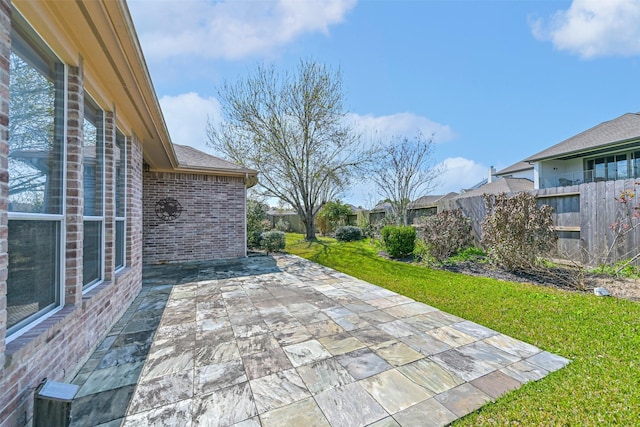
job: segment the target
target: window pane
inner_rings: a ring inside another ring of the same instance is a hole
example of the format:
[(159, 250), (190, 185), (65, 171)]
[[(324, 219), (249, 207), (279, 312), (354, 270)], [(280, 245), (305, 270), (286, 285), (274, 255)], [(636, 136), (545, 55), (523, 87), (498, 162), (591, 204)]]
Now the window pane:
[(57, 214), (62, 213), (63, 141), (64, 103), (64, 66), (60, 63), (43, 56), (28, 45), (20, 35), (14, 32), (12, 36), (12, 50), (10, 54), (9, 148), (8, 168), (9, 172), (9, 211)]
[(627, 179), (628, 177), (628, 169), (627, 154), (622, 154), (624, 155), (617, 155), (616, 158), (616, 168), (617, 172), (616, 179)]
[(104, 156), (104, 140), (103, 117), (102, 112), (90, 98), (85, 93), (85, 102), (84, 134), (83, 151), (84, 189), (84, 216), (103, 216), (103, 211), (102, 201), (103, 199), (103, 178)]
[(101, 251), (102, 243), (102, 221), (84, 221), (84, 228), (83, 255), (83, 285), (86, 286), (101, 280), (102, 262), (102, 255)]
[(125, 217), (125, 194), (126, 172), (126, 159), (125, 138), (123, 134), (116, 130), (116, 145), (114, 154), (116, 165), (115, 175), (116, 217)]
[(53, 307), (59, 301), (58, 290), (59, 240), (60, 226), (58, 221), (40, 221), (10, 220), (8, 230), (8, 250), (9, 256), (7, 286), (7, 325), (9, 333), (14, 329), (19, 329), (26, 319)]
[(639, 178), (640, 176), (640, 151), (637, 151), (633, 153), (633, 164), (632, 166), (633, 178)]
[(604, 158), (598, 158), (600, 159), (595, 159), (594, 164), (594, 170), (595, 180), (602, 180), (606, 179), (605, 161)]
[(115, 224), (116, 224), (116, 237), (115, 260), (115, 265), (116, 269), (125, 266), (124, 257), (124, 253), (125, 231), (125, 222), (121, 220), (117, 220)]

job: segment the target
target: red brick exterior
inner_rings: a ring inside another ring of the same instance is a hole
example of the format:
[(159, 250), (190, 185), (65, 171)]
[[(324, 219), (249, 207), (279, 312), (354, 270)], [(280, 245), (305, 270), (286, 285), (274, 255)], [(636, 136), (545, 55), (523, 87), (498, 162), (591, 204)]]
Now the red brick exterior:
[[(245, 219), (246, 187), (244, 178), (161, 172), (144, 172), (144, 207), (143, 214), (144, 234), (143, 256), (146, 263), (175, 262), (246, 256)], [(156, 203), (163, 198), (175, 198), (183, 208), (179, 217), (172, 221), (164, 221), (156, 215)]]
[(126, 267), (118, 272), (114, 272), (114, 173), (115, 113), (106, 112), (106, 160), (105, 261), (105, 281), (82, 295), (83, 218), (83, 186), (82, 147), (84, 110), (83, 103), (84, 92), (82, 63), (77, 67), (67, 66), (67, 133), (66, 214), (64, 222), (66, 245), (64, 253), (64, 307), (10, 342), (6, 338), (7, 322), (6, 301), (8, 216), (8, 133), (10, 30), (10, 0), (0, 0), (0, 252), (0, 427), (25, 425), (32, 418), (34, 389), (44, 377), (57, 381), (70, 381), (83, 363), (128, 307), (140, 290), (142, 282), (142, 147), (135, 135), (127, 137), (127, 170)]

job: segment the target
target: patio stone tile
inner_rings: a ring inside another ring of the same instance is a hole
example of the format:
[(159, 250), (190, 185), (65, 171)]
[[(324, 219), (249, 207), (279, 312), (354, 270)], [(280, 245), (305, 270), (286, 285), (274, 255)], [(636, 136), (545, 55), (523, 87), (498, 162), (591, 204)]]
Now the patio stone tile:
[(453, 347), (457, 347), (472, 343), (477, 340), (473, 337), (455, 329), (449, 326), (444, 326), (427, 331), (426, 334), (430, 335), (439, 340)]
[(325, 320), (305, 325), (306, 329), (314, 338), (318, 339), (322, 337), (338, 334), (346, 331), (339, 325), (332, 320)]
[(558, 355), (552, 354), (546, 351), (543, 351), (525, 360), (530, 363), (538, 366), (550, 372), (558, 370), (570, 363), (570, 360)]
[(241, 338), (237, 340), (237, 342), (241, 355), (248, 355), (262, 352), (275, 349), (279, 347), (279, 344), (271, 332), (267, 334), (262, 334), (247, 338)]
[(412, 327), (419, 332), (426, 332), (433, 329), (445, 326), (447, 326), (447, 324), (430, 316), (424, 315), (415, 316), (403, 319), (403, 321)]
[(492, 398), (496, 399), (509, 391), (519, 388), (522, 384), (518, 381), (499, 371), (494, 371), (471, 382), (472, 385), (479, 389)]
[(199, 305), (196, 312), (196, 321), (200, 321), (208, 319), (213, 319), (226, 318), (227, 314), (226, 308), (217, 308), (201, 307)]
[(308, 427), (331, 427), (324, 415), (313, 398), (307, 398), (280, 408), (272, 410), (260, 415), (260, 419), (263, 427), (301, 426)]
[(311, 396), (303, 381), (294, 368), (256, 379), (250, 381), (252, 391), (257, 409), (259, 414), (281, 407)]
[(285, 370), (291, 369), (293, 366), (282, 349), (278, 348), (269, 351), (243, 356), (242, 359), (248, 376), (250, 380), (273, 374)]
[(371, 326), (368, 327), (352, 331), (349, 333), (357, 338), (366, 345), (370, 347), (374, 347), (390, 341), (395, 341), (398, 339), (392, 335), (385, 332), (377, 327)]
[[(109, 337), (106, 338), (104, 342), (110, 341), (111, 343), (103, 350), (106, 350), (110, 346), (113, 348), (118, 347), (122, 347), (127, 346), (132, 344), (144, 346), (153, 342), (154, 335), (154, 331), (142, 331), (126, 334), (121, 334)], [(102, 349), (100, 347), (95, 351), (99, 351)]]
[(362, 380), (358, 383), (390, 414), (393, 414), (429, 398), (434, 395), (413, 382), (396, 370), (393, 369)]
[(96, 367), (96, 369), (102, 369), (110, 367), (118, 366), (130, 363), (141, 362), (145, 360), (151, 345), (151, 342), (139, 344), (134, 343), (126, 346), (112, 348), (111, 350), (107, 351)]
[(379, 309), (383, 309), (395, 306), (398, 304), (390, 300), (386, 297), (379, 297), (379, 298), (367, 300), (367, 303)]
[(394, 415), (395, 420), (403, 427), (428, 426), (438, 427), (448, 425), (459, 417), (433, 398), (430, 398), (406, 409)]
[(338, 307), (333, 307), (322, 311), (328, 316), (335, 321), (338, 318), (355, 314), (354, 312), (342, 306), (336, 306)]
[(250, 418), (241, 422), (233, 424), (232, 427), (262, 427), (258, 416), (255, 417), (251, 418)]
[(160, 351), (154, 354), (149, 355), (145, 363), (141, 376), (144, 378), (150, 378), (168, 375), (193, 368), (194, 366), (194, 350), (190, 349), (180, 352), (174, 348), (167, 348), (166, 351)]
[(276, 331), (273, 331), (274, 336), (281, 346), (284, 346), (299, 343), (313, 338), (312, 336), (304, 326), (295, 326), (297, 327), (288, 328)]
[(336, 357), (336, 359), (354, 378), (358, 380), (369, 377), (392, 368), (386, 361), (374, 353), (369, 349), (365, 348), (341, 355)]
[(264, 321), (267, 325), (271, 331), (275, 331), (287, 328), (302, 326), (302, 323), (295, 317), (291, 315), (286, 316), (268, 317), (264, 317)]
[(192, 426), (192, 407), (193, 403), (191, 399), (188, 399), (150, 410), (127, 416), (122, 427), (137, 427), (160, 426), (176, 426), (178, 425), (188, 427)]
[(390, 364), (397, 367), (424, 358), (424, 355), (414, 350), (404, 343), (396, 341), (384, 343), (374, 348), (375, 352)]
[(365, 390), (359, 383), (353, 383), (340, 387), (331, 389), (315, 396), (315, 400), (332, 426), (345, 426), (354, 427), (365, 426), (388, 416), (388, 414)]
[(225, 341), (210, 343), (206, 341), (199, 341), (195, 353), (195, 362), (196, 366), (202, 366), (220, 363), (240, 358), (241, 355), (235, 340), (228, 340), (230, 341)]
[(165, 340), (170, 340), (173, 342), (179, 341), (182, 346), (192, 345), (195, 341), (197, 325), (196, 320), (188, 322), (169, 325), (165, 324), (164, 321), (161, 323), (154, 336), (154, 341)]
[(370, 326), (370, 323), (366, 320), (355, 314), (341, 317), (334, 319), (335, 323), (341, 326), (345, 331), (351, 331), (356, 329), (360, 329), (365, 327)]
[(140, 412), (146, 411), (178, 401), (193, 398), (193, 370), (180, 372), (175, 374), (143, 380), (138, 383), (136, 390), (129, 406), (129, 413), (134, 414)]
[(143, 366), (142, 360), (137, 362), (101, 369), (95, 370), (87, 379), (84, 384), (77, 392), (76, 397), (77, 398), (100, 392), (107, 390), (119, 388), (127, 385), (136, 384)]
[(421, 333), (416, 335), (411, 335), (400, 338), (400, 341), (426, 356), (428, 356), (442, 352), (451, 349), (451, 346), (425, 333)]
[(299, 367), (297, 371), (311, 393), (316, 394), (330, 389), (348, 384), (354, 381), (353, 377), (333, 358), (330, 358)]
[(437, 309), (421, 303), (415, 302), (410, 302), (410, 303), (399, 305), (384, 309), (385, 312), (397, 318), (405, 318), (428, 313), (430, 312), (437, 311)]
[(411, 303), (415, 302), (414, 300), (408, 297), (402, 295), (396, 294), (394, 294), (387, 297), (387, 298), (396, 305)]
[(466, 381), (471, 381), (487, 374), (495, 370), (494, 366), (478, 360), (471, 356), (466, 355), (459, 352), (455, 349), (452, 349), (429, 357), (444, 368), (454, 373)]
[(384, 323), (377, 325), (377, 328), (381, 329), (391, 335), (395, 337), (404, 337), (410, 335), (414, 335), (420, 332), (407, 323), (402, 320), (395, 320), (395, 321)]
[(451, 324), (451, 327), (477, 339), (484, 339), (499, 334), (498, 332), (473, 322), (469, 321), (464, 321), (457, 323)]
[(541, 350), (534, 346), (524, 342), (502, 334), (499, 334), (485, 339), (484, 342), (493, 346), (494, 347), (521, 358), (527, 358), (540, 352)]
[(345, 307), (355, 313), (360, 314), (367, 312), (370, 312), (376, 310), (376, 307), (370, 305), (361, 301), (354, 303), (345, 305)]
[(459, 417), (461, 417), (477, 409), (492, 399), (489, 396), (469, 383), (465, 383), (455, 388), (435, 396), (434, 399), (441, 403), (444, 406)]
[(465, 320), (457, 316), (439, 310), (433, 312), (427, 313), (423, 315), (440, 322), (445, 325), (449, 325), (462, 322)]
[(270, 332), (271, 330), (263, 320), (253, 323), (243, 323), (232, 325), (233, 330), (234, 334), (237, 338), (245, 338)]
[(338, 355), (350, 352), (365, 347), (365, 344), (358, 340), (358, 339), (347, 333), (339, 334), (323, 337), (318, 340), (332, 355)]
[[(256, 405), (252, 396), (251, 389), (248, 382), (239, 384), (215, 391), (210, 394), (197, 396), (194, 400), (193, 421), (194, 426), (222, 427), (246, 420), (257, 415)], [(181, 424), (165, 424), (163, 425), (182, 425)]]
[(241, 326), (247, 324), (259, 323), (264, 320), (262, 316), (258, 311), (244, 312), (240, 312), (236, 311), (234, 312), (230, 312), (228, 318), (230, 322), (232, 327), (237, 326)]
[(126, 415), (127, 406), (134, 392), (135, 385), (131, 384), (126, 386), (114, 389), (110, 389), (96, 394), (92, 394), (82, 397), (76, 397), (71, 406), (71, 416), (72, 418), (71, 427), (75, 427), (90, 426), (102, 423), (107, 423), (121, 418)]
[(303, 342), (283, 347), (284, 351), (294, 367), (297, 367), (328, 358), (332, 356), (320, 342), (316, 340), (310, 340)]
[(550, 372), (536, 365), (523, 360), (515, 363), (504, 368), (500, 369), (500, 371), (522, 383), (525, 383), (531, 381), (536, 381), (546, 376)]
[(328, 316), (319, 310), (313, 311), (293, 314), (303, 325), (306, 325), (317, 322), (329, 320)]
[(222, 332), (227, 331), (233, 333), (229, 319), (225, 317), (219, 318), (208, 318), (196, 321), (196, 332), (207, 332), (211, 331)]
[(415, 383), (429, 390), (434, 394), (441, 393), (464, 383), (464, 380), (450, 371), (445, 369), (436, 363), (428, 359), (422, 359), (398, 368), (398, 371)]
[(486, 363), (492, 366), (496, 369), (503, 367), (520, 360), (520, 358), (496, 348), (482, 341), (478, 341), (458, 348), (457, 350), (462, 354), (469, 356)]
[(359, 316), (367, 321), (371, 324), (377, 324), (391, 322), (397, 319), (382, 310), (374, 309), (376, 310), (359, 313)]
[(193, 387), (196, 394), (205, 394), (233, 385), (239, 384), (248, 381), (242, 360), (238, 359), (216, 364), (203, 366), (195, 368), (195, 375)]
[(368, 427), (401, 427), (396, 420), (391, 417), (387, 417), (383, 419), (369, 425)]

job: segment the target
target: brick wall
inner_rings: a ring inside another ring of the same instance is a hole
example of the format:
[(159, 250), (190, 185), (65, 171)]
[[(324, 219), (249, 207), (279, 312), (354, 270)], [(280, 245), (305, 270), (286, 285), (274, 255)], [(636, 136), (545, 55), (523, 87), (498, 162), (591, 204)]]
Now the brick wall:
[[(66, 192), (64, 288), (65, 305), (58, 311), (10, 342), (6, 341), (6, 315), (8, 172), (8, 136), (10, 24), (10, 0), (0, 0), (0, 427), (20, 426), (28, 423), (32, 416), (34, 390), (43, 378), (58, 381), (70, 381), (98, 344), (124, 312), (141, 289), (142, 277), (142, 146), (135, 136), (127, 138), (127, 169), (126, 268), (114, 273), (114, 255), (113, 208), (113, 202), (108, 202), (106, 208), (105, 256), (106, 260), (105, 281), (82, 295), (83, 185), (82, 151), (83, 95), (83, 77), (82, 62), (76, 67), (68, 66), (67, 157)], [(106, 112), (107, 134), (106, 173), (108, 181), (113, 179), (113, 154), (115, 113)], [(113, 199), (113, 184), (109, 183), (106, 188), (109, 199)]]
[[(144, 195), (143, 219), (144, 233), (143, 257), (145, 264), (152, 263), (187, 261), (246, 256), (245, 219), (245, 199), (246, 191), (244, 179), (240, 177), (211, 176), (195, 174), (156, 172), (145, 172), (143, 185)], [(179, 217), (172, 221), (164, 221), (156, 215), (156, 202), (166, 198), (176, 199), (183, 208)]]

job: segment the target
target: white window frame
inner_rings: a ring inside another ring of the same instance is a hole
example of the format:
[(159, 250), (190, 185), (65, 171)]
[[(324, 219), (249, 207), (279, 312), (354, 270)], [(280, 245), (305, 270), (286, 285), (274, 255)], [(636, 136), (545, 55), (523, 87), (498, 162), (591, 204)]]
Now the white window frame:
[[(117, 136), (119, 132), (125, 140), (122, 148), (124, 155), (122, 156), (124, 172), (124, 183), (123, 200), (120, 202), (123, 203), (123, 212), (124, 216), (117, 216), (117, 207), (114, 205), (114, 251), (113, 256), (114, 260), (114, 264), (117, 262), (116, 257), (118, 241), (117, 240), (117, 223), (122, 221), (123, 227), (123, 239), (120, 243), (123, 256), (123, 262), (121, 266), (116, 265), (115, 272), (118, 272), (126, 268), (127, 264), (126, 247), (127, 249), (127, 194), (128, 184), (127, 179), (128, 161), (127, 150), (129, 139), (125, 134), (116, 128), (116, 134), (115, 145), (117, 148)], [(114, 203), (117, 198), (117, 185), (114, 185), (115, 192)], [(114, 170), (113, 176), (117, 178), (117, 170)], [(114, 184), (117, 183), (114, 179)]]
[[(101, 183), (102, 187), (101, 192), (101, 211), (102, 215), (87, 215), (83, 216), (83, 224), (87, 222), (100, 222), (100, 239), (99, 244), (100, 256), (99, 277), (84, 285), (84, 275), (83, 278), (83, 295), (90, 291), (97, 286), (104, 282), (105, 274), (105, 195), (106, 183), (105, 146), (106, 138), (105, 127), (106, 123), (104, 111), (91, 95), (85, 91), (84, 96), (88, 96), (101, 112), (102, 140), (102, 170)], [(97, 145), (96, 147), (96, 158), (98, 158)]]
[(67, 150), (68, 110), (68, 66), (30, 25), (22, 15), (12, 6), (11, 11), (11, 27), (19, 27), (22, 31), (32, 33), (42, 45), (47, 47), (49, 53), (63, 66), (63, 80), (62, 85), (63, 89), (62, 122), (62, 145), (61, 214), (15, 212), (7, 211), (8, 222), (13, 220), (30, 221), (50, 221), (58, 223), (58, 265), (56, 290), (57, 298), (52, 307), (45, 308), (22, 320), (13, 327), (7, 329), (4, 343), (8, 344), (36, 326), (60, 311), (65, 306), (65, 287), (66, 277), (65, 273), (66, 259), (66, 226), (67, 176)]

